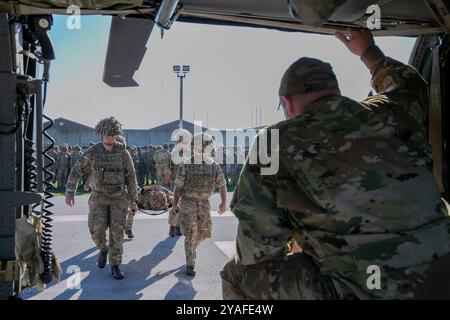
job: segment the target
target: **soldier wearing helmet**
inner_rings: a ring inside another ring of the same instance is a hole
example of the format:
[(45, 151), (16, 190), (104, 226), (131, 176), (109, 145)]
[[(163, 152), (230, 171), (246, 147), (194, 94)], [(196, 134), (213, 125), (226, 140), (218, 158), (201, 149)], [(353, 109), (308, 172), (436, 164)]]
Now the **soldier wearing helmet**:
[(169, 146), (166, 142), (161, 149), (155, 152), (155, 157), (154, 155), (155, 162), (156, 172), (158, 184), (168, 188), (170, 187), (170, 153), (168, 150)]
[[(119, 267), (122, 261), (124, 229), (126, 217), (128, 211), (136, 212), (137, 185), (136, 176), (131, 156), (122, 143), (116, 141), (116, 137), (122, 134), (121, 125), (113, 116), (99, 121), (95, 128), (96, 133), (102, 136), (102, 141), (89, 148), (81, 160), (76, 163), (72, 169), (67, 183), (66, 198), (66, 205), (74, 206), (74, 197), (78, 182), (83, 175), (90, 174), (92, 192), (89, 202), (89, 228), (92, 238), (100, 252), (98, 260), (98, 267), (104, 269), (108, 255), (111, 268), (111, 272), (114, 278), (119, 280), (124, 278), (124, 274)], [(109, 246), (106, 239), (106, 231), (109, 227)]]
[(156, 146), (152, 144), (149, 147), (145, 157), (146, 159), (148, 172), (147, 173), (147, 180), (148, 184), (151, 184), (155, 182), (156, 178), (156, 166), (154, 158), (156, 150)]
[(83, 151), (82, 153), (81, 148), (79, 145), (75, 145), (73, 148), (73, 150), (70, 156), (70, 169), (72, 169), (76, 162), (80, 160), (82, 157), (83, 155)]
[(214, 148), (214, 143), (211, 137), (203, 133), (194, 136), (191, 147), (193, 154), (188, 161), (181, 163), (179, 167), (175, 183), (174, 200), (173, 210), (180, 215), (180, 224), (181, 232), (185, 238), (186, 270), (186, 275), (195, 276), (195, 267), (196, 249), (201, 242), (206, 239), (211, 237), (212, 223), (210, 213), (211, 206), (209, 200), (209, 198), (216, 188), (220, 188), (221, 203), (219, 207), (218, 213), (221, 214), (226, 210), (226, 184), (221, 167), (210, 157), (211, 153)]
[(65, 184), (66, 184), (70, 169), (70, 159), (69, 157), (67, 144), (65, 144), (60, 147), (60, 152), (57, 157), (56, 159), (55, 168), (55, 177), (58, 189), (64, 188)]

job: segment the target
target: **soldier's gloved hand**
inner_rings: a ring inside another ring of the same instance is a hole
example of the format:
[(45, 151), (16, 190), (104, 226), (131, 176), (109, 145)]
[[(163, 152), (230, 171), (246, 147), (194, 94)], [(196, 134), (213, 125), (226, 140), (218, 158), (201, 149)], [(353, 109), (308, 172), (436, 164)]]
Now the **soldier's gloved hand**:
[(219, 206), (218, 213), (220, 215), (226, 211), (226, 205), (225, 203), (221, 203)]
[(340, 32), (336, 32), (335, 35), (352, 53), (356, 55), (361, 56), (365, 53), (368, 48), (374, 45), (374, 41), (373, 36), (370, 30), (365, 28), (347, 28), (348, 37), (344, 35), (344, 34)]
[(75, 200), (75, 196), (73, 195), (66, 195), (65, 198), (65, 202), (68, 206), (73, 207), (74, 205)]
[(136, 202), (131, 202), (129, 208), (129, 212), (130, 210), (133, 214), (137, 212), (138, 210), (138, 208)]

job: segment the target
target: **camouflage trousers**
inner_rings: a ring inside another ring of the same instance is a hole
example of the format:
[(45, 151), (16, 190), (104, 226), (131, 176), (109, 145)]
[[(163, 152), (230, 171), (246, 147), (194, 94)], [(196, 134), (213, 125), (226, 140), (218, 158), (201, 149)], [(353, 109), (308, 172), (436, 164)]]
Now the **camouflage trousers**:
[(170, 209), (169, 213), (168, 222), (170, 226), (177, 227), (179, 228), (180, 226), (180, 216), (179, 212), (178, 214), (173, 211), (173, 209)]
[(247, 266), (242, 265), (236, 255), (226, 263), (220, 274), (222, 279), (222, 289), (223, 299), (228, 300), (258, 299), (259, 300), (286, 300), (290, 299), (297, 300), (312, 300), (337, 299), (337, 295), (332, 282), (329, 278), (321, 275), (319, 270), (310, 257), (302, 253), (296, 253), (288, 255), (281, 254), (269, 261)]
[(211, 207), (208, 199), (196, 201), (182, 197), (179, 207), (180, 207), (180, 229), (182, 234), (185, 238), (185, 243), (186, 265), (194, 267), (195, 265), (196, 253), (196, 249), (201, 242), (206, 239), (211, 237), (212, 222), (210, 214), (210, 209)]
[(168, 169), (169, 168), (165, 167), (157, 166), (156, 169), (156, 176), (158, 184), (168, 188), (170, 187), (170, 185), (165, 183), (164, 176), (164, 175)]
[[(120, 198), (112, 199), (101, 193), (93, 191), (88, 201), (89, 207), (89, 214), (88, 225), (91, 236), (97, 247), (101, 251), (109, 250), (109, 261), (111, 265), (119, 265), (122, 261), (123, 245), (124, 229), (128, 208), (129, 202), (125, 195)], [(106, 234), (106, 229), (109, 229), (109, 249), (107, 243)]]
[(138, 184), (138, 186), (142, 188), (145, 182), (145, 177), (142, 171), (140, 170), (136, 170), (136, 176)]
[(125, 226), (125, 232), (131, 232), (132, 230), (133, 223), (135, 214), (131, 212), (128, 212), (126, 217)]
[(155, 182), (156, 178), (156, 168), (153, 164), (152, 166), (149, 166), (147, 174), (147, 179), (149, 183), (150, 184)]

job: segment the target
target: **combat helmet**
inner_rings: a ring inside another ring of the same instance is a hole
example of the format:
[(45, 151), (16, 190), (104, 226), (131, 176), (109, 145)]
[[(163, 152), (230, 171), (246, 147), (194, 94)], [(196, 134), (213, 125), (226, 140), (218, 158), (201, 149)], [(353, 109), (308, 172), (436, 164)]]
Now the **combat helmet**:
[(112, 135), (116, 136), (122, 134), (122, 126), (118, 120), (114, 117), (113, 116), (111, 117), (105, 118), (99, 121), (95, 127), (95, 130), (96, 134), (99, 134), (103, 136), (108, 135)]
[(75, 145), (73, 148), (73, 150), (80, 151), (81, 151), (81, 147), (79, 145)]
[(166, 149), (166, 151), (169, 147), (170, 146), (166, 143), (163, 144), (163, 149)]
[[(191, 145), (192, 149), (192, 150), (203, 153), (207, 147), (211, 148), (207, 151), (213, 151), (215, 148), (214, 141), (210, 135), (203, 133), (199, 133), (201, 134), (197, 134), (193, 137)], [(201, 150), (199, 149), (201, 146)]]

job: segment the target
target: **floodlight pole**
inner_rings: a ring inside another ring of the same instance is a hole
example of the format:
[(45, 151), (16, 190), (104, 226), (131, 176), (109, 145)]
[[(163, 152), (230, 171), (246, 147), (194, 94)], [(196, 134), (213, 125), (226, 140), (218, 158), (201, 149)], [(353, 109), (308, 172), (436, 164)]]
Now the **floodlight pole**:
[(178, 76), (180, 79), (180, 110), (179, 127), (181, 129), (183, 129), (183, 80), (185, 76), (185, 75), (183, 72), (182, 75), (178, 75)]
[(180, 109), (179, 124), (179, 128), (182, 129), (183, 127), (183, 80), (188, 72), (190, 71), (190, 67), (185, 65), (182, 66), (182, 68), (178, 65), (174, 65), (173, 68), (174, 74), (175, 72), (177, 76), (180, 80)]

